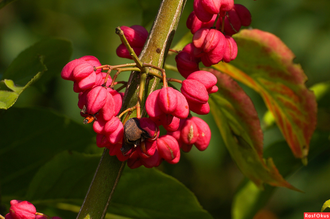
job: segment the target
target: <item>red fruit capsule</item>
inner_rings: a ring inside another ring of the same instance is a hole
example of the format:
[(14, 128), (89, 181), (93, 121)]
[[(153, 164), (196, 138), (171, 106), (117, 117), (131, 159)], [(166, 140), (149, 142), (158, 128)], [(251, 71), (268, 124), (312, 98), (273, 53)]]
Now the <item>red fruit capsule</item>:
[(199, 20), (204, 21), (202, 22), (207, 22), (211, 20), (213, 16), (213, 14), (208, 12), (203, 6), (202, 1), (203, 0), (194, 0), (193, 6), (195, 13)]
[(174, 90), (176, 89), (169, 87), (163, 87), (160, 91), (157, 98), (157, 103), (162, 111), (166, 114), (170, 114), (171, 113), (176, 109), (177, 105), (177, 94)]
[(160, 107), (159, 108), (158, 101), (158, 95), (160, 91), (161, 90), (155, 90), (148, 96), (145, 104), (146, 110), (149, 116), (154, 118), (157, 117), (162, 116), (160, 115), (164, 114)]
[(198, 138), (194, 144), (198, 150), (202, 151), (206, 149), (208, 146), (210, 142), (211, 138), (211, 131), (207, 123), (203, 120), (197, 117), (193, 117), (191, 118), (198, 128), (198, 132), (199, 134)]
[(180, 138), (184, 144), (192, 145), (193, 144), (197, 141), (199, 135), (197, 126), (196, 125), (191, 119), (186, 119), (181, 130)]
[(208, 93), (204, 85), (198, 81), (196, 80), (191, 79), (187, 79), (182, 81), (182, 85), (181, 90), (182, 94), (189, 100), (193, 102), (201, 103), (205, 103), (207, 102), (209, 97), (208, 94)]
[(168, 162), (171, 163), (177, 163), (178, 161), (179, 160), (175, 158), (179, 157), (180, 159), (180, 149), (177, 140), (173, 137), (169, 135), (165, 135), (156, 140), (157, 142), (157, 148), (160, 156)]
[(217, 79), (215, 75), (207, 71), (195, 71), (186, 78), (189, 79), (193, 79), (198, 81), (204, 85), (207, 90), (211, 88), (215, 85), (217, 84)]
[(101, 86), (97, 86), (90, 90), (89, 90), (87, 94), (86, 95), (86, 113), (93, 115), (97, 113), (98, 111), (102, 109), (106, 102), (108, 93), (106, 89), (107, 88), (105, 88)]

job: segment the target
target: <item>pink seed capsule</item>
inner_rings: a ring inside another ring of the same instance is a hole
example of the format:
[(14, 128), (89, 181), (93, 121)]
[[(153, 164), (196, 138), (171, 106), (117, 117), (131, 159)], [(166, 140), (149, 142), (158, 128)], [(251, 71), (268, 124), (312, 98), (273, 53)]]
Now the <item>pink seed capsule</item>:
[(99, 148), (106, 147), (110, 146), (110, 142), (108, 141), (106, 136), (102, 134), (97, 134), (96, 137), (96, 144)]
[(227, 62), (227, 63), (235, 59), (237, 55), (238, 50), (237, 45), (235, 41), (232, 37), (228, 36), (226, 36), (227, 44), (227, 48), (224, 54), (223, 61)]
[(196, 142), (199, 136), (198, 129), (195, 123), (190, 119), (186, 119), (181, 130), (180, 138), (184, 144), (192, 145), (193, 144)]
[(88, 76), (92, 73), (94, 72), (94, 68), (90, 63), (86, 62), (76, 66), (73, 71), (73, 78), (76, 80), (80, 80), (87, 77)]
[[(27, 201), (11, 200), (10, 202), (11, 206), (10, 209), (9, 214), (6, 215), (6, 218), (14, 218), (31, 219), (35, 218), (36, 210), (35, 206), (31, 203)], [(10, 216), (7, 216), (8, 215)]]
[(161, 90), (155, 90), (148, 96), (146, 101), (145, 106), (147, 112), (150, 117), (158, 117), (162, 115), (163, 113), (163, 112), (159, 106), (158, 103), (158, 95), (160, 91)]
[(210, 88), (207, 90), (209, 94), (214, 93), (218, 91), (218, 88), (215, 84), (214, 86)]
[(195, 71), (186, 78), (188, 79), (192, 79), (196, 80), (200, 82), (204, 85), (207, 90), (211, 88), (215, 85), (217, 84), (217, 79), (215, 75), (207, 71)]
[(191, 79), (187, 79), (182, 81), (182, 85), (181, 90), (182, 94), (190, 101), (200, 103), (205, 103), (207, 102), (209, 97), (208, 94), (208, 93), (204, 85), (198, 81), (196, 80)]
[(204, 8), (202, 4), (202, 0), (194, 0), (193, 7), (197, 17), (198, 17), (198, 19), (204, 22), (207, 22), (211, 20), (213, 15), (214, 14), (210, 13)]
[(134, 25), (130, 27), (125, 26), (121, 26), (122, 31), (123, 31), (126, 38), (129, 43), (132, 47), (143, 47), (148, 36), (149, 35), (147, 30), (142, 26), (138, 25)]
[[(132, 57), (128, 50), (127, 49), (124, 44), (120, 44), (117, 48), (116, 51), (117, 56), (123, 58), (132, 59)], [(142, 50), (142, 47), (132, 47), (137, 56), (139, 56)]]
[(107, 100), (107, 89), (101, 86), (97, 86), (92, 89), (88, 91), (88, 92), (86, 95), (86, 113), (93, 115), (97, 113), (98, 111), (102, 109), (105, 104)]
[(108, 121), (107, 121), (104, 127), (104, 132), (108, 134), (109, 134), (113, 132), (119, 127), (121, 122), (118, 117), (113, 117)]
[(219, 0), (202, 0), (202, 5), (206, 11), (212, 14), (218, 14), (220, 12), (221, 2), (223, 1)]
[(214, 29), (210, 29), (205, 37), (204, 41), (202, 46), (203, 52), (208, 53), (216, 48), (219, 43), (220, 42), (225, 39), (223, 34), (218, 30)]
[(188, 100), (190, 110), (195, 113), (201, 115), (205, 115), (209, 113), (210, 111), (210, 107), (208, 102), (207, 102), (203, 104), (194, 102), (189, 102)]
[(105, 134), (104, 129), (105, 125), (107, 121), (106, 121), (100, 116), (98, 116), (96, 121), (94, 121), (93, 125), (93, 129), (96, 133), (101, 134)]
[(143, 158), (148, 158), (154, 155), (155, 152), (157, 148), (156, 141), (144, 141), (146, 142), (141, 142), (140, 146), (137, 149), (137, 151), (140, 157)]
[(197, 140), (194, 144), (198, 150), (202, 151), (206, 149), (208, 146), (210, 142), (211, 138), (211, 131), (207, 123), (203, 120), (197, 117), (193, 117), (190, 119), (192, 119), (198, 128), (199, 136)]
[(176, 90), (175, 91), (177, 94), (177, 102), (181, 104), (177, 104), (176, 110), (172, 113), (172, 115), (181, 119), (184, 119), (188, 117), (189, 113), (189, 105), (186, 98), (185, 97), (182, 93)]
[(115, 107), (116, 107), (114, 99), (112, 95), (107, 91), (106, 93), (107, 93), (106, 97), (106, 101), (104, 105), (100, 111), (100, 115), (107, 121), (111, 119), (115, 114)]
[(231, 35), (238, 33), (241, 27), (242, 26), (241, 21), (235, 10), (231, 10), (229, 11), (228, 11), (226, 16), (225, 17), (224, 32), (225, 30), (226, 35), (232, 36)]
[(122, 143), (122, 142), (124, 135), (124, 128), (122, 123), (119, 123), (119, 124), (116, 130), (108, 135), (108, 139), (111, 144), (117, 144)]
[(179, 127), (180, 123), (180, 119), (179, 118), (169, 114), (167, 114), (160, 117), (160, 119), (161, 123), (166, 130), (169, 131), (176, 131)]
[[(106, 77), (107, 77), (107, 73), (101, 72), (99, 73), (97, 73), (96, 76), (95, 84), (96, 86), (99, 85), (104, 85)], [(112, 81), (112, 79), (110, 75), (109, 75), (107, 79), (107, 81), (105, 85), (107, 87), (109, 87), (111, 85)]]
[(112, 95), (114, 102), (115, 107), (114, 112), (114, 116), (118, 115), (118, 113), (119, 113), (122, 106), (122, 102), (123, 98), (121, 94), (115, 90), (110, 88), (108, 88), (109, 93)]
[(156, 150), (154, 154), (150, 157), (149, 158), (145, 158), (141, 159), (142, 164), (147, 168), (150, 168), (159, 166), (162, 161), (162, 157), (160, 155), (158, 150)]
[(220, 0), (221, 2), (220, 14), (221, 12), (230, 11), (234, 6), (234, 0)]
[(173, 113), (177, 106), (177, 93), (173, 90), (176, 90), (170, 87), (163, 87), (160, 91), (157, 98), (157, 103), (160, 108), (165, 114), (168, 114)]
[(203, 64), (208, 67), (212, 65), (216, 64), (222, 60), (225, 52), (227, 48), (227, 42), (225, 37), (223, 37), (223, 40), (219, 40), (218, 44), (215, 49), (207, 53), (203, 56), (201, 58)]
[[(92, 66), (97, 67), (101, 66), (101, 64), (99, 60), (94, 56), (89, 55), (85, 55), (87, 56), (84, 56), (80, 58), (79, 59), (79, 60), (83, 60), (87, 62), (92, 65)], [(100, 69), (96, 72), (101, 71), (101, 69)]]
[(204, 47), (206, 37), (211, 29), (207, 28), (202, 28), (200, 29), (196, 32), (195, 33), (193, 36), (192, 42), (195, 48), (196, 47), (198, 49), (203, 49), (203, 45)]
[[(159, 134), (159, 130), (158, 126), (154, 121), (149, 118), (145, 117), (144, 117), (139, 120), (139, 122), (140, 128), (145, 132), (147, 133), (148, 137), (146, 140), (151, 142), (156, 140), (158, 138)], [(144, 137), (146, 137), (145, 135)]]
[(180, 149), (177, 140), (173, 137), (169, 135), (165, 135), (156, 140), (157, 142), (157, 148), (160, 156), (168, 162), (171, 163), (174, 161), (175, 162), (179, 162), (174, 158), (178, 158), (176, 157), (180, 156)]
[(86, 106), (86, 94), (88, 93), (88, 89), (87, 91), (80, 92), (78, 96), (78, 107), (81, 109), (83, 109), (84, 105), (86, 108), (85, 104)]
[(61, 72), (61, 77), (66, 80), (72, 80), (72, 81), (74, 80), (73, 73), (74, 68), (79, 65), (85, 62), (84, 60), (76, 59), (74, 60), (73, 60), (66, 64), (63, 68)]
[(93, 71), (90, 75), (82, 79), (77, 81), (78, 88), (82, 91), (85, 90), (92, 88), (95, 84), (96, 78), (96, 73)]
[(210, 21), (206, 22), (204, 22), (198, 19), (195, 13), (195, 11), (192, 11), (187, 20), (186, 25), (188, 29), (190, 29), (192, 34), (193, 34), (197, 31), (202, 28), (211, 28), (213, 25), (216, 19), (216, 14), (213, 15)]
[[(181, 75), (185, 78), (187, 78), (189, 74), (195, 71), (198, 71), (199, 69), (199, 65), (200, 59), (195, 57), (192, 53), (185, 52), (183, 49), (182, 51), (178, 53), (175, 58), (177, 65), (178, 70)], [(192, 43), (191, 45), (193, 46)]]
[(136, 151), (135, 150), (136, 156), (132, 156), (134, 152), (131, 154), (127, 161), (127, 165), (132, 169), (134, 169), (140, 167), (142, 164), (143, 166), (142, 159), (141, 160), (140, 156), (138, 156), (138, 152)]

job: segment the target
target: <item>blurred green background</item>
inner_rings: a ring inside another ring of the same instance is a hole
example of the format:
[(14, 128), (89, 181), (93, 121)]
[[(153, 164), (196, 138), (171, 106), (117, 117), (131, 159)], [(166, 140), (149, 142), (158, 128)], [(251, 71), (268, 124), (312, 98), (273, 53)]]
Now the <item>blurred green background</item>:
[[(73, 59), (86, 55), (92, 55), (98, 57), (102, 64), (113, 64), (126, 63), (130, 61), (116, 57), (115, 49), (121, 43), (115, 32), (115, 27), (124, 25), (128, 26), (144, 23), (149, 31), (152, 21), (147, 17), (143, 17), (142, 8), (148, 9), (149, 5), (159, 4), (160, 0), (96, 0), (17, 0), (0, 10), (0, 77), (10, 63), (21, 51), (42, 39), (49, 37), (58, 37), (70, 40), (73, 44)], [(252, 23), (251, 27), (270, 32), (278, 36), (293, 51), (296, 56), (295, 62), (301, 64), (308, 78), (307, 85), (308, 87), (320, 82), (329, 81), (330, 74), (330, 1), (324, 0), (255, 0), (236, 0), (235, 3), (243, 4), (252, 12)], [(213, 134), (212, 141), (206, 152), (200, 152), (194, 149), (189, 154), (184, 154), (179, 164), (175, 165), (163, 165), (159, 168), (167, 173), (172, 175), (182, 182), (196, 194), (202, 206), (216, 218), (230, 218), (232, 201), (238, 186), (244, 177), (229, 156), (216, 127), (211, 115), (202, 117), (210, 124)], [(288, 179), (291, 184), (304, 191), (304, 194), (299, 193), (282, 188), (277, 189), (273, 197), (265, 208), (272, 212), (279, 218), (303, 218), (303, 212), (310, 211), (320, 211), (323, 202), (330, 198), (330, 165), (328, 151), (310, 162), (308, 166), (303, 168)], [(15, 106), (19, 107), (28, 106), (37, 106), (51, 108), (77, 121), (82, 123), (77, 104), (77, 94), (72, 91), (72, 82), (62, 80), (59, 73), (57, 78), (53, 79), (44, 90), (33, 87), (28, 88), (19, 98)], [(193, 0), (188, 0), (173, 45), (188, 31), (184, 23), (192, 9)], [(275, 126), (265, 130), (265, 146), (282, 139), (282, 135)], [(244, 87), (254, 102), (261, 119), (266, 110), (261, 98), (251, 90)], [(152, 18), (157, 11), (149, 11), (148, 15)], [(173, 64), (173, 57), (167, 60)], [(122, 75), (123, 80), (128, 76)]]

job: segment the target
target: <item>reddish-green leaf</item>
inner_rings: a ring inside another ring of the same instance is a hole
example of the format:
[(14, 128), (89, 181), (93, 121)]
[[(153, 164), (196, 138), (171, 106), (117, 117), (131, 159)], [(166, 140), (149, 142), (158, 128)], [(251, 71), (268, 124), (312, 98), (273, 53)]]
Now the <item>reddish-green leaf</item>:
[(310, 140), (316, 125), (316, 103), (314, 95), (304, 84), (307, 78), (304, 73), (300, 65), (293, 63), (294, 55), (290, 49), (278, 38), (270, 33), (255, 29), (253, 30), (243, 30), (234, 37), (238, 46), (238, 56), (231, 64), (221, 63), (214, 66), (217, 69), (244, 83), (260, 93), (270, 111), (272, 112), (278, 125), (296, 158), (301, 158), (306, 165)]
[(257, 113), (251, 100), (237, 83), (229, 76), (214, 70), (210, 70), (217, 76), (219, 91), (211, 95), (209, 102), (211, 106), (211, 111), (229, 152), (243, 173), (255, 183), (259, 188), (263, 188), (263, 183), (267, 183), (274, 186), (280, 186), (289, 188), (294, 190), (298, 190), (282, 178), (271, 158), (264, 159), (262, 155), (263, 136), (260, 125), (259, 119)]

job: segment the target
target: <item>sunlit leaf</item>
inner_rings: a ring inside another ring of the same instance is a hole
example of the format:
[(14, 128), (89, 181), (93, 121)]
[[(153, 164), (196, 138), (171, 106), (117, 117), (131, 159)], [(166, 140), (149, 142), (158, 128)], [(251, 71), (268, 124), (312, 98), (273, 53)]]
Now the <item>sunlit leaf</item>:
[(323, 205), (321, 211), (322, 213), (326, 208), (330, 208), (330, 200), (327, 200)]
[(2, 77), (3, 79), (0, 86), (0, 109), (8, 109), (15, 103), (21, 93), (34, 82), (38, 81), (40, 82), (39, 86), (45, 86), (47, 81), (55, 75), (59, 75), (61, 70), (68, 60), (71, 55), (72, 50), (70, 42), (62, 39), (46, 39), (38, 42), (25, 50), (18, 55), (9, 66), (4, 73)]
[(278, 125), (296, 158), (301, 158), (306, 165), (310, 139), (316, 126), (316, 103), (314, 95), (305, 85), (306, 77), (300, 65), (293, 63), (294, 55), (290, 49), (278, 38), (272, 34), (255, 29), (253, 30), (244, 30), (234, 36), (238, 46), (238, 55), (236, 59), (229, 64), (224, 63), (220, 63), (214, 66), (217, 69), (244, 83), (260, 93), (270, 111), (272, 112)]
[(246, 94), (231, 77), (216, 71), (213, 71), (218, 80), (219, 92), (210, 95), (210, 99), (211, 111), (226, 145), (228, 150), (242, 172), (256, 184), (259, 188), (263, 188), (263, 182), (274, 186), (281, 186), (296, 190), (293, 186), (283, 179), (274, 164), (272, 158), (263, 159), (262, 155), (263, 137), (257, 113), (250, 98)]

